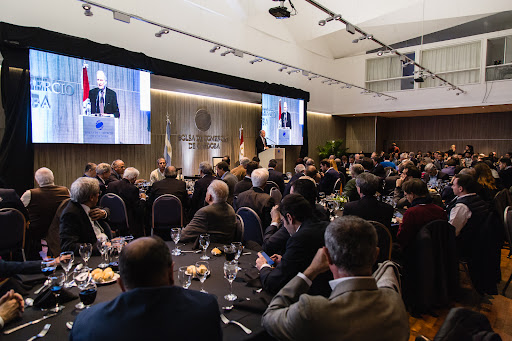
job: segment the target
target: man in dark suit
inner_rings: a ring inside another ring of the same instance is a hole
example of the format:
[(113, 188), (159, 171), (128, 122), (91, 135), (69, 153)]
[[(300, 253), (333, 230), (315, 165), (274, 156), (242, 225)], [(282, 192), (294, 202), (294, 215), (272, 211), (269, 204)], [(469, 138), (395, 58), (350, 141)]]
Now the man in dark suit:
[[(260, 254), (256, 262), (256, 266), (260, 272), (260, 279), (264, 289), (271, 294), (275, 294), (299, 272), (304, 271), (312, 261), (318, 249), (324, 246), (324, 233), (328, 222), (322, 222), (313, 218), (313, 211), (309, 202), (301, 194), (290, 194), (284, 198), (279, 206), (280, 215), (284, 226), (290, 235), (290, 237), (287, 242), (285, 252), (282, 256), (275, 254), (271, 256), (276, 265), (274, 269), (269, 265), (264, 257)], [(326, 294), (330, 291), (326, 277), (319, 277), (314, 282), (312, 286), (312, 293), (321, 294)]]
[(96, 177), (95, 177), (98, 181), (100, 188), (100, 199), (107, 191), (108, 184), (110, 181), (111, 170), (111, 166), (109, 164), (105, 163), (100, 163), (96, 168)]
[(113, 114), (115, 118), (120, 118), (120, 114), (117, 101), (117, 97), (116, 93), (112, 90), (106, 87), (107, 83), (107, 79), (105, 74), (103, 71), (99, 70), (96, 75), (98, 87), (90, 90), (89, 93), (89, 97), (91, 104), (91, 113), (96, 114)]
[(250, 190), (240, 193), (237, 199), (234, 203), (234, 208), (236, 212), (241, 207), (248, 207), (254, 210), (258, 215), (261, 221), (263, 228), (271, 224), (271, 219), (270, 212), (275, 203), (273, 198), (268, 194), (264, 192), (265, 185), (268, 179), (268, 171), (263, 168), (258, 168), (253, 171), (251, 175), (251, 179), (253, 187)]
[(99, 238), (112, 238), (110, 228), (106, 222), (102, 221), (106, 216), (106, 211), (95, 207), (99, 197), (99, 187), (98, 182), (94, 179), (85, 177), (81, 177), (74, 181), (70, 188), (71, 199), (61, 215), (59, 232), (61, 247), (61, 251), (74, 251), (77, 256), (79, 252), (79, 245), (82, 243), (90, 243), (94, 245)]
[(8, 189), (3, 187), (2, 183), (0, 183), (0, 209), (5, 208), (13, 208), (19, 210), (24, 216), (27, 221), (29, 219), (29, 215), (27, 210), (21, 201), (20, 198), (14, 189)]
[(125, 170), (125, 165), (124, 161), (118, 159), (112, 162), (111, 170), (111, 174), (109, 178), (111, 182), (112, 181), (120, 180), (123, 178), (123, 174)]
[(167, 194), (175, 195), (181, 201), (183, 209), (184, 208), (188, 207), (188, 197), (186, 189), (186, 182), (176, 179), (177, 175), (177, 169), (173, 166), (169, 166), (165, 168), (164, 173), (165, 179), (158, 181), (153, 184), (148, 192), (148, 207), (151, 208), (154, 202), (158, 197), (162, 195)]
[(437, 180), (449, 181), (449, 175), (444, 173), (443, 172), (438, 170), (436, 166), (432, 163), (430, 163), (425, 166), (425, 169), (424, 180), (427, 184), (431, 183), (437, 185)]
[(295, 166), (295, 173), (286, 185), (285, 188), (283, 195), (283, 197), (290, 193), (290, 190), (293, 183), (301, 177), (305, 175), (305, 167), (303, 164), (299, 164)]
[(333, 193), (334, 186), (339, 177), (339, 173), (335, 169), (331, 167), (329, 160), (325, 159), (320, 162), (321, 171), (322, 169), (323, 175), (320, 181), (318, 188), (319, 192), (324, 192), (326, 196)]
[(391, 226), (391, 220), (393, 216), (393, 208), (391, 205), (381, 202), (379, 202), (375, 196), (377, 190), (380, 182), (379, 178), (373, 174), (366, 172), (357, 176), (356, 181), (356, 188), (362, 199), (355, 201), (346, 203), (344, 206), (343, 216), (354, 215), (367, 220), (371, 220), (379, 222), (386, 226), (389, 230)]
[(190, 204), (191, 208), (189, 213), (189, 217), (191, 217), (201, 208), (205, 205), (205, 200), (207, 189), (210, 184), (215, 178), (213, 175), (213, 169), (210, 163), (204, 161), (199, 164), (199, 170), (201, 178), (195, 182), (194, 187), (194, 191), (191, 200)]
[(139, 189), (134, 184), (139, 175), (139, 171), (132, 167), (128, 167), (123, 174), (123, 179), (116, 181), (110, 182), (106, 193), (112, 193), (116, 194), (122, 198), (125, 204), (128, 218), (129, 231), (122, 231), (126, 227), (120, 226), (119, 227), (121, 235), (126, 235), (128, 232), (136, 238), (144, 236), (144, 228), (143, 224), (144, 210), (144, 203), (139, 196)]
[(266, 132), (264, 130), (260, 130), (260, 134), (259, 135), (256, 139), (256, 148), (257, 152), (256, 153), (257, 155), (265, 150), (269, 148), (265, 136), (266, 136)]
[(285, 186), (283, 177), (283, 173), (280, 172), (275, 170), (275, 168), (277, 165), (277, 160), (273, 159), (272, 158), (269, 162), (268, 167), (269, 176), (268, 181), (272, 181), (277, 184), (281, 193), (284, 193)]
[(183, 241), (195, 240), (200, 235), (206, 233), (210, 234), (211, 241), (221, 243), (231, 243), (234, 239), (236, 232), (236, 219), (235, 212), (231, 206), (226, 202), (229, 192), (227, 184), (219, 180), (215, 180), (209, 185), (206, 196), (206, 201), (208, 205), (198, 210), (188, 225), (182, 230), (181, 239)]
[(123, 248), (119, 261), (120, 276), (119, 285), (123, 292), (112, 301), (99, 303), (81, 312), (77, 317), (70, 335), (70, 340), (77, 341), (108, 339), (125, 340), (137, 340), (147, 338), (149, 334), (151, 339), (160, 340), (180, 340), (195, 339), (198, 333), (197, 328), (199, 323), (201, 330), (201, 334), (207, 335), (207, 340), (222, 341), (222, 335), (219, 310), (216, 298), (209, 294), (205, 294), (191, 289), (187, 290), (174, 285), (173, 274), (173, 261), (167, 246), (159, 237), (146, 237), (135, 240)]
[(251, 173), (260, 166), (259, 165), (256, 161), (252, 161), (247, 164), (246, 169), (246, 174), (244, 178), (235, 185), (234, 194), (234, 196), (238, 196), (241, 193), (251, 189), (252, 187)]
[(499, 160), (499, 174), (502, 184), (504, 188), (509, 189), (512, 187), (512, 163), (510, 158), (504, 157)]
[(283, 128), (287, 128), (285, 127), (292, 129), (291, 115), (288, 111), (287, 104), (285, 101), (283, 104), (283, 110), (281, 114), (281, 127)]

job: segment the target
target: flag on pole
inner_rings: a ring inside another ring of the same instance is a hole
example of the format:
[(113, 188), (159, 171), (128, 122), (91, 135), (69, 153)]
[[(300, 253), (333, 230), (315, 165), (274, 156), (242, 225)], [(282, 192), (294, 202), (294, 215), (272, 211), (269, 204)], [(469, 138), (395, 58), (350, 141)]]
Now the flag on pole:
[(171, 165), (172, 155), (172, 148), (170, 139), (171, 133), (171, 123), (167, 114), (166, 127), (166, 132), (165, 139), (164, 152), (163, 154), (165, 159), (168, 166)]
[(239, 131), (240, 144), (239, 149), (239, 161), (243, 156), (244, 158), (244, 143), (243, 132), (243, 128), (242, 125)]
[(83, 66), (83, 80), (82, 78), (83, 84), (83, 105), (82, 110), (84, 115), (89, 115), (91, 111), (89, 95), (89, 89), (90, 91), (88, 76), (87, 64), (84, 63)]
[(281, 121), (282, 112), (281, 109), (281, 98), (279, 101), (279, 121)]

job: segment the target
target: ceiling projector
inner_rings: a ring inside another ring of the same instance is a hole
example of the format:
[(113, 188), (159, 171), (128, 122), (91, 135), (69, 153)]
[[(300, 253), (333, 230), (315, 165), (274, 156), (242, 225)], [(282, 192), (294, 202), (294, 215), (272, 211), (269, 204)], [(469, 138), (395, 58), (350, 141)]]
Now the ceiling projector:
[(283, 19), (290, 18), (291, 13), (285, 6), (281, 5), (282, 6), (279, 6), (272, 8), (269, 9), (269, 13), (275, 17), (277, 19)]

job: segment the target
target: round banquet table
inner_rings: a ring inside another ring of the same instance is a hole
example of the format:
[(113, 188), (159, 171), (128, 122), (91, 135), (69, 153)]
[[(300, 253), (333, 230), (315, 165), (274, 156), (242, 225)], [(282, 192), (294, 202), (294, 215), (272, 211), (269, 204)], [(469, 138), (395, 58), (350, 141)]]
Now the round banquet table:
[[(236, 320), (252, 330), (252, 334), (247, 334), (234, 324), (220, 324), (223, 331), (223, 340), (273, 340), (261, 326), (261, 314), (236, 308), (230, 311), (223, 311), (221, 308), (233, 304), (224, 299), (224, 295), (229, 294), (229, 283), (224, 277), (223, 268), (224, 256), (212, 256), (210, 251), (215, 247), (221, 248), (222, 244), (211, 244), (206, 252), (209, 257), (211, 275), (205, 280), (204, 289), (217, 297), (220, 311), (231, 320)], [(19, 340), (26, 340), (40, 332), (48, 322), (52, 325), (43, 340), (50, 340), (60, 341), (69, 339), (69, 331), (66, 327), (66, 322), (73, 321), (81, 311), (74, 308), (79, 301), (78, 299), (61, 304), (66, 307), (57, 315), (26, 327), (7, 335), (2, 333), (21, 324), (41, 318), (48, 313), (33, 307), (26, 307), (22, 318), (5, 325), (0, 338), (2, 341)], [(258, 293), (251, 287), (247, 286), (245, 281), (241, 281), (246, 271), (254, 268), (257, 252), (246, 249), (243, 252), (250, 252), (250, 255), (242, 255), (239, 260), (240, 270), (237, 275), (237, 279), (233, 283), (233, 293), (238, 296), (239, 300), (258, 300), (260, 296), (268, 295), (264, 292)], [(177, 256), (173, 256), (175, 285), (179, 285), (177, 277), (178, 267), (192, 265), (199, 261), (202, 253), (187, 252)], [(111, 300), (122, 293), (117, 283), (98, 285), (97, 296), (94, 304)], [(101, 261), (100, 257), (92, 257), (89, 261), (89, 266), (94, 269)], [(200, 290), (200, 281), (193, 279), (189, 290)], [(184, 244), (180, 243), (180, 249), (186, 251), (192, 251), (193, 243)], [(32, 290), (28, 297), (35, 298), (34, 291), (43, 284), (38, 284)], [(79, 291), (77, 287), (67, 289), (78, 296)], [(75, 265), (81, 262), (81, 257), (75, 257)], [(174, 242), (167, 242), (169, 248), (174, 249)], [(70, 273), (70, 281), (72, 278), (72, 272), (74, 265)]]

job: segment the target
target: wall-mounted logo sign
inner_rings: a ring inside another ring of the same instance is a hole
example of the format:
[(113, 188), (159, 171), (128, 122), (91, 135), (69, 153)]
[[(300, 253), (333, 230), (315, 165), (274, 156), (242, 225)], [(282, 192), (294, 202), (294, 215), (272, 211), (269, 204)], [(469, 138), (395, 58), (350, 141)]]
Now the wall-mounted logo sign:
[(210, 128), (211, 124), (211, 117), (207, 110), (205, 109), (200, 109), (196, 111), (195, 120), (195, 124), (198, 130), (202, 131), (206, 131)]

